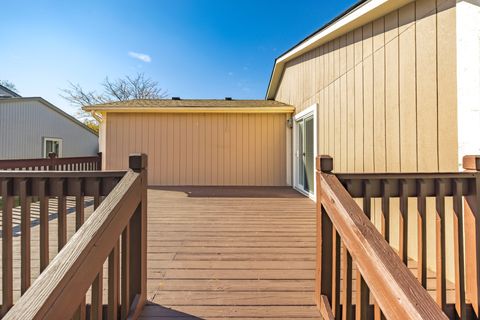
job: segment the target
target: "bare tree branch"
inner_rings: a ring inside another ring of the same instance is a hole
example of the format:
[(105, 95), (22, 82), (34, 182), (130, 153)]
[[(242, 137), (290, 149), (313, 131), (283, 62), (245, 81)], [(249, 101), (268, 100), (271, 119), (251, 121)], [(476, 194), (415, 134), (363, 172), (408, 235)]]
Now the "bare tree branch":
[(11, 82), (7, 80), (0, 80), (0, 85), (1, 85), (12, 91), (16, 93), (18, 93), (18, 91), (14, 83)]
[(81, 107), (97, 104), (135, 99), (160, 99), (168, 97), (168, 92), (159, 87), (159, 83), (147, 77), (142, 73), (138, 73), (134, 76), (128, 76), (111, 81), (107, 76), (101, 84), (103, 90), (99, 94), (95, 91), (85, 91), (80, 85), (69, 82), (69, 87), (61, 90), (61, 96), (72, 104), (80, 108), (77, 116), (85, 123), (92, 127), (96, 120), (88, 113), (83, 111)]

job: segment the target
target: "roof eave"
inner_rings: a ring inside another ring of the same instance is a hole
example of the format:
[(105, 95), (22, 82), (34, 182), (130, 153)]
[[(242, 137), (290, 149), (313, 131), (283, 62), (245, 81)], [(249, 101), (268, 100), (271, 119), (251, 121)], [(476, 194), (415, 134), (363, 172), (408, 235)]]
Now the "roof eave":
[(92, 112), (109, 113), (107, 112), (116, 113), (293, 113), (295, 109), (294, 107), (285, 105), (287, 106), (263, 107), (113, 107), (98, 107), (92, 106), (83, 108), (85, 111)]
[(351, 31), (367, 23), (383, 16), (416, 0), (370, 0), (368, 1), (361, 1), (340, 15), (292, 48), (277, 58), (272, 71), (266, 95), (266, 99), (274, 99), (278, 88), (283, 71), (285, 63), (325, 43)]

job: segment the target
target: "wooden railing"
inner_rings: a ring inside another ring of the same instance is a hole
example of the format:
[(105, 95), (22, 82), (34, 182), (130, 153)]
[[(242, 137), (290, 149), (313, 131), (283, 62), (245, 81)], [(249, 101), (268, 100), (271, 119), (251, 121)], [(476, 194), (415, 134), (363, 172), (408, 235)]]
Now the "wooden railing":
[[(5, 319), (102, 319), (108, 315), (108, 319), (138, 317), (146, 298), (146, 190), (147, 180), (145, 155), (134, 155), (129, 158), (130, 170), (124, 171), (61, 172), (7, 171), (0, 172), (0, 188), (2, 199), (2, 314)], [(15, 303), (13, 298), (14, 286), (12, 218), (12, 204), (15, 197), (19, 197), (21, 206), (20, 286), (21, 296)], [(38, 278), (31, 284), (32, 264), (31, 250), (32, 246), (30, 224), (30, 204), (32, 196), (39, 197), (39, 255), (40, 261)], [(52, 197), (57, 199), (58, 253), (50, 262), (49, 251), (49, 201)], [(67, 240), (67, 217), (66, 198), (75, 200), (75, 234)], [(108, 261), (108, 298), (104, 307), (103, 300), (103, 268)], [(85, 197), (93, 197), (95, 211), (85, 220)], [(86, 294), (91, 295), (91, 300), (87, 301)]]
[[(380, 174), (332, 174), (333, 162), (332, 157), (322, 156), (317, 158), (317, 247), (316, 302), (325, 318), (362, 319), (379, 318), (385, 316), (389, 319), (443, 319), (449, 317), (453, 319), (477, 319), (478, 315), (479, 225), (478, 220), (480, 172)], [(427, 291), (427, 248), (431, 247), (427, 240), (427, 202), (436, 215), (435, 220), (431, 219), (435, 234), (436, 275), (434, 281), (436, 293), (434, 300)], [(455, 267), (454, 305), (447, 303), (447, 290), (446, 267), (449, 259), (453, 259)], [(453, 239), (454, 255), (446, 256), (446, 236), (451, 235), (446, 228), (446, 215), (449, 211), (453, 216)], [(416, 275), (407, 267), (411, 254), (407, 248), (417, 247), (416, 264)], [(466, 157), (463, 164), (466, 169), (479, 170), (480, 158)], [(371, 222), (372, 203), (376, 203), (381, 219), (378, 227)], [(391, 228), (397, 228), (399, 248), (395, 251), (390, 245)], [(390, 212), (397, 209), (399, 216), (398, 225), (390, 225)], [(414, 213), (416, 217), (418, 228), (410, 229), (408, 219)], [(409, 236), (416, 233), (417, 242), (413, 245)], [(416, 206), (412, 206), (411, 198), (416, 199)], [(394, 203), (399, 205), (394, 209)]]
[(28, 159), (22, 159), (0, 160), (0, 170), (19, 170), (42, 171), (90, 171), (101, 170), (102, 156), (99, 152), (97, 156), (73, 157), (58, 158), (55, 153), (49, 153), (48, 158)]

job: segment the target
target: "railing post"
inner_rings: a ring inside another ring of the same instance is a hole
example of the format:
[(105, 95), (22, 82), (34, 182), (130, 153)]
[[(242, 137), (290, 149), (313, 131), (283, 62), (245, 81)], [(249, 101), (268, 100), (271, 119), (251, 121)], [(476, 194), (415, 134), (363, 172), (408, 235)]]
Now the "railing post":
[(467, 300), (471, 301), (476, 317), (480, 317), (480, 255), (478, 250), (480, 249), (480, 163), (480, 155), (468, 155), (463, 157), (463, 169), (471, 171), (476, 171), (476, 178), (473, 186), (469, 186), (470, 193), (464, 199), (464, 221), (465, 243), (465, 255), (466, 277), (466, 296)]
[(57, 155), (56, 154), (55, 152), (51, 152), (48, 154), (48, 158), (51, 160), (49, 161), (50, 163), (48, 167), (49, 172), (50, 171), (55, 170), (54, 163), (53, 164), (54, 160), (52, 159), (55, 159)]
[(96, 170), (101, 171), (102, 169), (102, 152), (99, 152), (97, 153), (98, 157), (97, 162), (97, 166)]
[(136, 314), (140, 312), (146, 300), (147, 286), (147, 154), (134, 154), (129, 156), (129, 168), (132, 170), (141, 174), (142, 187), (141, 196), (141, 200), (130, 221), (130, 285), (130, 295), (129, 299), (131, 306), (130, 310)]
[(316, 249), (315, 301), (323, 316), (331, 310), (330, 305), (324, 305), (331, 303), (333, 295), (332, 290), (332, 280), (333, 272), (332, 268), (333, 250), (332, 246), (333, 234), (333, 225), (322, 203), (322, 192), (321, 177), (322, 173), (331, 173), (333, 169), (333, 158), (325, 155), (317, 156), (316, 163), (317, 177), (316, 182), (317, 186), (316, 207), (316, 226), (317, 230), (316, 235)]

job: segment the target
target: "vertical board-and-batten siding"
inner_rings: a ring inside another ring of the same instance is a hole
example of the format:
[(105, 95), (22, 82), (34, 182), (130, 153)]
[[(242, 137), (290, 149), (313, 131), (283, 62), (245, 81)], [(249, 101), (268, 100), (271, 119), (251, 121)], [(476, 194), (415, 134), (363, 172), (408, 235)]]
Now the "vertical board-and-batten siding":
[(96, 155), (98, 151), (98, 136), (88, 130), (79, 124), (74, 122), (58, 112), (38, 101), (27, 98), (23, 100), (20, 98), (13, 101), (0, 101), (0, 159), (17, 159), (40, 158), (44, 156), (43, 151), (43, 139), (46, 137), (63, 139), (62, 145), (63, 157), (89, 156)]
[[(413, 172), (458, 171), (457, 155), (458, 151), (456, 61), (456, 0), (418, 0), (347, 33), (287, 62), (274, 100), (294, 106), (297, 113), (318, 102), (318, 154), (328, 154), (334, 158), (334, 167), (336, 172)], [(428, 266), (435, 270), (435, 204), (433, 199), (427, 199), (428, 244)], [(416, 229), (416, 199), (410, 199), (409, 204), (411, 231)], [(415, 259), (417, 255), (416, 232), (409, 234), (409, 255)], [(380, 199), (372, 201), (372, 218), (378, 226), (380, 219)], [(391, 231), (390, 239), (393, 246), (398, 247), (398, 229), (394, 227)], [(452, 235), (452, 212), (448, 212), (446, 221), (448, 234)], [(447, 237), (447, 254), (453, 257), (453, 238)], [(396, 227), (398, 221), (398, 209), (392, 209), (391, 218)], [(447, 276), (453, 280), (453, 263), (448, 263)], [(392, 208), (398, 208), (398, 199), (392, 199)]]
[(106, 142), (106, 169), (123, 169), (127, 167), (128, 154), (135, 152), (143, 152), (149, 155), (149, 185), (238, 185), (261, 186), (283, 186), (287, 184), (286, 169), (286, 114), (234, 113), (107, 113), (108, 119)]
[(441, 171), (458, 170), (457, 153), (456, 42), (455, 0), (420, 0), (407, 5), (287, 62), (274, 100), (296, 106), (296, 113), (318, 102), (319, 132), (318, 147), (319, 153), (333, 155), (337, 171), (361, 172), (408, 171)]

